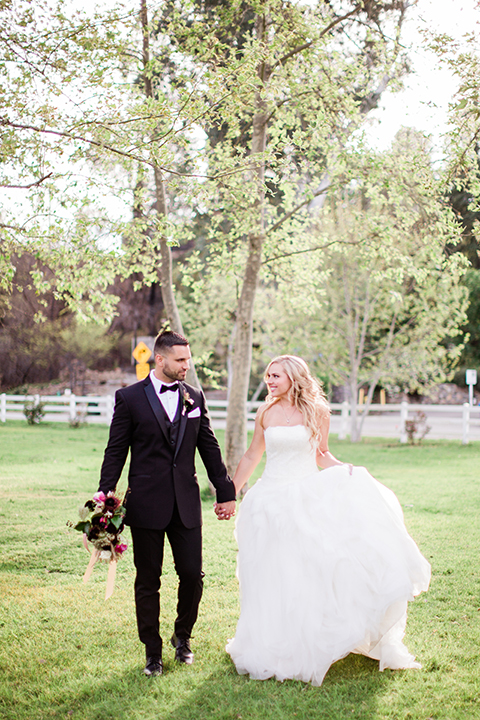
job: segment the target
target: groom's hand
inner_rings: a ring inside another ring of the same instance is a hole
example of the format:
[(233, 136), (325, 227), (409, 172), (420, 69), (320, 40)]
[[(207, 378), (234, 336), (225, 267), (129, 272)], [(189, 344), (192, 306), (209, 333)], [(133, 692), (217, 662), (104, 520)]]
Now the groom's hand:
[(227, 520), (234, 516), (236, 511), (236, 505), (235, 500), (227, 502), (214, 504), (214, 510), (216, 514), (218, 519), (223, 520)]

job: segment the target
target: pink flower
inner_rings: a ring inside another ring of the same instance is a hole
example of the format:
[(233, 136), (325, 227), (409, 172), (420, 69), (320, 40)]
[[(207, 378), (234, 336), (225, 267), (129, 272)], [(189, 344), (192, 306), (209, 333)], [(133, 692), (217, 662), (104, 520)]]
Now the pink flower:
[(127, 548), (127, 544), (123, 543), (122, 543), (115, 546), (115, 550), (116, 554), (120, 555), (124, 553)]
[(93, 498), (94, 502), (100, 504), (100, 503), (104, 503), (106, 498), (105, 494), (101, 491), (99, 491), (93, 495)]

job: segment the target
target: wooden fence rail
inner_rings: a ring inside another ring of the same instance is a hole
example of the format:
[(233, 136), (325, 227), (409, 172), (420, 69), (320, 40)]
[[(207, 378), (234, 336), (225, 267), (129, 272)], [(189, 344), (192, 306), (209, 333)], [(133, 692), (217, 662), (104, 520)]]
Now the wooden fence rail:
[[(67, 393), (59, 396), (23, 395), (0, 394), (0, 421), (4, 422), (8, 419), (20, 420), (25, 419), (24, 410), (25, 403), (43, 404), (44, 421), (65, 422), (110, 423), (113, 415), (114, 403), (114, 395), (90, 396), (78, 396)], [(457, 427), (457, 433), (463, 444), (467, 444), (472, 438), (472, 422), (475, 423), (475, 430), (480, 429), (480, 407), (467, 404), (459, 405), (437, 405), (415, 404), (404, 402), (399, 404), (374, 404), (370, 406), (368, 419), (372, 420), (374, 415), (385, 421), (394, 419), (395, 436), (403, 443), (407, 443), (406, 421), (413, 418), (417, 411), (425, 412), (430, 422), (432, 417), (444, 418), (444, 423)], [(350, 407), (348, 402), (331, 404), (332, 416), (332, 431), (337, 432), (340, 439), (344, 439), (349, 435)], [(208, 400), (208, 406), (212, 420), (225, 421), (227, 416), (228, 400)], [(252, 402), (247, 405), (247, 420), (252, 422), (260, 402)], [(382, 424), (379, 424), (378, 436), (382, 438)]]

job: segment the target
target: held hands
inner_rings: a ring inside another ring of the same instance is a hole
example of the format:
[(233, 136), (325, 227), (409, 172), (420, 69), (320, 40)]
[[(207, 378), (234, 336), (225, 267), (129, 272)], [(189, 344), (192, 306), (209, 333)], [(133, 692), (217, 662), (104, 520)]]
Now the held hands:
[(214, 510), (219, 520), (227, 520), (234, 516), (236, 511), (236, 504), (235, 500), (222, 503), (214, 503)]

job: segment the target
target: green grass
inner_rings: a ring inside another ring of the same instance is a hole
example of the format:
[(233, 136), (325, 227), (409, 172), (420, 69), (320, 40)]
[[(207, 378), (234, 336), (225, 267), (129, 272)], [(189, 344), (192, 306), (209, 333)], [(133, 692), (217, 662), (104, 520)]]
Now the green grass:
[[(108, 429), (94, 426), (71, 429), (68, 425), (44, 424), (34, 428), (13, 420), (0, 427), (0, 511), (1, 553), (0, 576), (0, 717), (5, 720), (72, 718), (76, 720), (208, 720), (366, 719), (461, 720), (480, 717), (480, 640), (479, 505), (479, 444), (463, 446), (455, 442), (431, 441), (415, 448), (370, 438), (357, 446), (332, 440), (331, 449), (340, 459), (367, 466), (373, 475), (393, 489), (402, 503), (408, 528), (433, 567), (432, 589), (410, 605), (406, 644), (423, 664), (422, 671), (378, 671), (378, 663), (354, 654), (333, 665), (320, 689), (294, 681), (253, 681), (237, 675), (223, 646), (234, 633), (238, 610), (233, 523), (217, 522), (202, 473), (204, 508), (205, 591), (192, 645), (197, 659), (192, 667), (176, 667), (170, 647), (165, 652), (165, 676), (150, 681), (143, 676), (144, 650), (136, 638), (131, 547), (119, 565), (114, 596), (108, 602), (103, 601), (107, 567), (97, 565), (87, 586), (81, 581), (88, 559), (79, 534), (67, 528), (67, 520), (76, 520), (78, 507), (95, 491)], [(176, 578), (167, 552), (162, 590), (161, 624), (165, 638), (169, 638), (175, 614)]]

